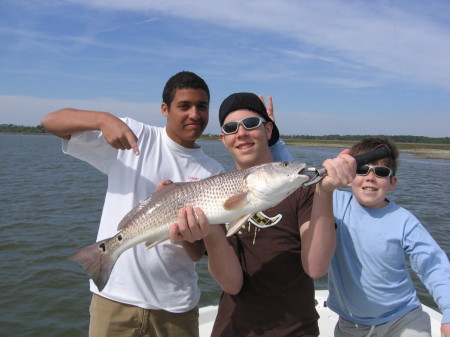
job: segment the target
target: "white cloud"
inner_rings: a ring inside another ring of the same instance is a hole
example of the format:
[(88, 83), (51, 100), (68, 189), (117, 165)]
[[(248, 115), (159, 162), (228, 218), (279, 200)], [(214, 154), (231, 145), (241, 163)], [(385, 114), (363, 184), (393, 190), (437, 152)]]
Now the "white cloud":
[[(35, 125), (46, 113), (66, 106), (109, 111), (121, 115), (127, 115), (151, 124), (164, 125), (164, 120), (159, 112), (159, 103), (135, 103), (134, 100), (158, 100), (163, 85), (170, 74), (183, 69), (194, 71), (206, 79), (212, 92), (211, 123), (206, 132), (218, 133), (215, 116), (221, 99), (233, 91), (252, 91), (275, 96), (278, 111), (300, 110), (295, 114), (276, 117), (282, 132), (288, 134), (306, 133), (311, 134), (350, 133), (379, 133), (381, 129), (390, 134), (448, 135), (449, 110), (450, 64), (449, 2), (433, 0), (424, 3), (420, 0), (329, 1), (259, 0), (236, 1), (199, 0), (191, 2), (168, 0), (51, 0), (44, 2), (18, 0), (5, 3), (13, 9), (0, 28), (0, 37), (4, 43), (1, 71), (0, 123)], [(389, 121), (372, 119), (371, 112), (392, 114)], [(70, 97), (89, 97), (85, 100), (63, 99)], [(303, 118), (297, 123), (292, 123), (300, 114)], [(115, 98), (95, 99), (92, 95)], [(303, 115), (300, 111), (312, 111)]]
[[(381, 1), (359, 2), (337, 1), (302, 1), (282, 0), (214, 1), (206, 0), (190, 2), (187, 11), (185, 1), (173, 0), (146, 1), (142, 0), (114, 1), (71, 0), (70, 2), (98, 8), (134, 11), (144, 11), (152, 15), (165, 15), (193, 20), (238, 31), (253, 31), (262, 34), (276, 34), (292, 40), (292, 51), (320, 60), (329, 59), (326, 55), (332, 55), (342, 66), (351, 68), (353, 64), (366, 67), (366, 71), (380, 71), (386, 73), (385, 77), (400, 77), (404, 80), (423, 84), (430, 84), (450, 89), (450, 33), (447, 26), (442, 26), (431, 17), (422, 14), (423, 8), (417, 4), (418, 14), (411, 12), (414, 7), (407, 2), (398, 3)], [(438, 5), (450, 11), (450, 5), (438, 2)]]

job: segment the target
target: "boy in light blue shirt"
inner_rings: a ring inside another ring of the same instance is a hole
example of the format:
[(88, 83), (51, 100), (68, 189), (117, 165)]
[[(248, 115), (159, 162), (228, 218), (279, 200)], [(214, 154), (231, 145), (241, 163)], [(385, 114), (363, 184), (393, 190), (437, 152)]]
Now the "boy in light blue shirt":
[(429, 315), (422, 311), (421, 306), (407, 268), (405, 255), (409, 256), (412, 267), (433, 297), (443, 315), (441, 330), (442, 336), (450, 336), (450, 264), (447, 256), (415, 216), (407, 210), (387, 199), (387, 194), (394, 189), (398, 179), (395, 175), (397, 165), (398, 151), (395, 144), (389, 140), (371, 136), (352, 146), (351, 152), (353, 156), (366, 152), (378, 146), (387, 145), (391, 151), (390, 158), (357, 169), (357, 176), (351, 184), (352, 192), (334, 191), (333, 207), (337, 231), (336, 250), (329, 269), (329, 291), (328, 306), (340, 316), (335, 332), (335, 336), (396, 336), (432, 336)]

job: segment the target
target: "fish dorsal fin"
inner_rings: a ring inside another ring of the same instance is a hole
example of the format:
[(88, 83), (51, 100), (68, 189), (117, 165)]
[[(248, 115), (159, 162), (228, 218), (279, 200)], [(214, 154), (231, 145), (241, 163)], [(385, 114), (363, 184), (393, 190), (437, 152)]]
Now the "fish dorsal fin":
[(164, 241), (166, 240), (164, 239), (162, 240), (157, 240), (155, 241), (149, 240), (145, 242), (146, 249), (149, 249), (155, 246)]
[(245, 206), (249, 203), (248, 198), (248, 194), (247, 192), (243, 192), (241, 193), (233, 196), (226, 200), (223, 205), (224, 209), (229, 210), (233, 210), (241, 208)]
[(175, 182), (177, 183), (172, 183), (165, 185), (157, 191), (154, 192), (150, 198), (152, 199), (160, 197), (160, 196), (168, 193), (174, 189), (186, 184), (188, 183), (186, 182)]
[(245, 215), (238, 219), (234, 221), (229, 224), (229, 228), (226, 235), (228, 237), (236, 233), (248, 220), (251, 215), (250, 213), (249, 215)]
[(119, 224), (117, 228), (118, 231), (122, 230), (136, 214), (150, 202), (162, 197), (164, 195), (170, 192), (174, 189), (182, 185), (187, 184), (187, 183), (180, 182), (178, 183), (173, 183), (163, 186), (162, 188), (155, 192), (149, 197), (144, 201), (140, 203), (127, 214), (126, 214), (122, 220)]

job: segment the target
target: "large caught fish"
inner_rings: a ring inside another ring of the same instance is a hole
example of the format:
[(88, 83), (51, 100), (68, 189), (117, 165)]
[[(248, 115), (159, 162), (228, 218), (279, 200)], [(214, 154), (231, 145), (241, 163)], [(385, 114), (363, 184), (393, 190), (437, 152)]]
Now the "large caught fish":
[(230, 229), (227, 235), (231, 235), (239, 229), (251, 215), (276, 205), (297, 189), (311, 177), (302, 174), (306, 168), (305, 163), (293, 162), (272, 162), (247, 169), (225, 173), (194, 182), (182, 183), (174, 183), (164, 187), (139, 204), (124, 217), (118, 226), (118, 233), (113, 237), (95, 243), (80, 250), (72, 255), (71, 259), (80, 264), (95, 283), (100, 291), (105, 287), (115, 263), (119, 256), (126, 250), (142, 242), (146, 242), (146, 246), (150, 248), (168, 239), (168, 228), (177, 218), (179, 209), (188, 206), (198, 207), (202, 209), (210, 224), (217, 224), (230, 223)]

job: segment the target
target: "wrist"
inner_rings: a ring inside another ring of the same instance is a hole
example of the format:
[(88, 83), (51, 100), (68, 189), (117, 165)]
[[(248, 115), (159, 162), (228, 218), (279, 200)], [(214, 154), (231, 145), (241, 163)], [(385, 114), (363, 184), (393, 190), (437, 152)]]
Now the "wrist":
[(316, 185), (316, 191), (314, 191), (320, 195), (324, 195), (325, 196), (327, 195), (332, 196), (333, 193), (336, 188), (335, 186), (331, 186), (328, 184), (323, 184), (323, 181), (322, 181), (317, 184)]

